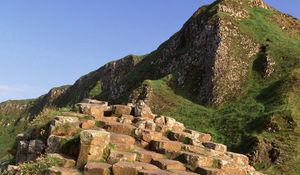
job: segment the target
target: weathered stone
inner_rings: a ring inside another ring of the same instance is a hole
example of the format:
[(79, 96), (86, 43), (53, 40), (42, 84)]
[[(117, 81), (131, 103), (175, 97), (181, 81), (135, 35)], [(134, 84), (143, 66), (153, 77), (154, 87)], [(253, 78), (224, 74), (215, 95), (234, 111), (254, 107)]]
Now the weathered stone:
[(97, 105), (105, 106), (108, 106), (108, 102), (96, 100), (94, 99), (90, 99), (86, 98), (82, 100), (81, 103), (98, 104)]
[(120, 117), (119, 117), (117, 121), (124, 124), (131, 124), (134, 119), (134, 116), (130, 115), (124, 115), (124, 114)]
[(93, 116), (94, 117), (97, 119), (104, 117), (104, 111), (107, 110), (108, 106), (107, 102), (86, 100), (87, 103), (81, 102), (83, 103), (78, 103), (77, 105), (79, 108), (81, 113)]
[(85, 130), (80, 133), (80, 151), (77, 162), (77, 167), (81, 168), (82, 167), (89, 161), (100, 161), (102, 158), (104, 149), (106, 147), (110, 140), (110, 134), (107, 132), (103, 130)]
[(200, 133), (199, 134), (199, 141), (202, 142), (209, 142), (211, 139), (211, 135), (210, 134)]
[(184, 165), (178, 161), (174, 160), (166, 159), (159, 159), (155, 160), (152, 160), (151, 163), (156, 166), (160, 168), (160, 169), (167, 170), (181, 170), (185, 171), (186, 169)]
[(173, 118), (169, 117), (165, 117), (165, 121), (167, 121), (165, 123), (167, 127), (172, 128), (173, 128), (173, 127), (177, 121)]
[(225, 145), (212, 142), (205, 142), (201, 143), (207, 148), (222, 152), (226, 152), (227, 150), (227, 146)]
[(159, 170), (140, 170), (138, 174), (139, 175), (178, 175), (178, 173), (170, 172), (171, 171)]
[[(198, 167), (195, 172), (200, 174), (203, 175), (228, 175), (226, 174), (222, 171), (222, 170), (214, 168), (206, 167)], [(232, 174), (227, 174), (230, 175)]]
[(50, 135), (47, 140), (47, 147), (46, 152), (49, 153), (58, 153), (62, 152), (62, 148), (63, 144), (70, 140), (72, 137), (61, 136), (51, 135)]
[(179, 132), (171, 131), (168, 133), (168, 137), (170, 140), (183, 142), (185, 143), (190, 140), (187, 140), (193, 137), (192, 136), (192, 135), (188, 133), (183, 132)]
[(90, 129), (94, 127), (95, 125), (95, 120), (86, 120), (88, 121), (84, 121), (81, 125), (81, 128), (86, 129)]
[(154, 122), (157, 124), (161, 125), (165, 125), (166, 121), (166, 118), (163, 116), (157, 116), (156, 118), (155, 116)]
[(184, 131), (185, 127), (183, 123), (177, 122), (176, 121), (172, 128), (173, 131), (180, 132)]
[(132, 110), (132, 107), (125, 105), (114, 105), (112, 108), (112, 112), (117, 115), (121, 115), (120, 116), (125, 114), (126, 115), (130, 115)]
[(77, 134), (78, 130), (79, 123), (80, 123), (78, 118), (77, 117), (73, 117), (57, 116), (51, 121), (50, 128), (50, 135), (65, 136), (72, 136), (76, 134)]
[(134, 114), (136, 117), (140, 117), (144, 118), (151, 119), (153, 120), (155, 117), (155, 116), (152, 112), (149, 106), (144, 103), (144, 101), (140, 100), (139, 100), (134, 109)]
[(135, 151), (136, 148), (135, 145), (126, 144), (118, 143), (114, 143), (113, 146), (114, 144), (114, 149), (120, 151), (130, 152)]
[(135, 124), (136, 127), (140, 129), (145, 129), (153, 131), (157, 130), (156, 129), (156, 124), (152, 121), (144, 120), (140, 120), (142, 121), (139, 121), (136, 123)]
[(219, 158), (217, 167), (221, 169), (226, 173), (224, 174), (241, 175), (248, 175), (248, 174), (247, 170), (245, 166), (241, 166), (238, 164), (235, 163), (237, 162), (231, 162), (233, 161), (220, 159)]
[(155, 141), (157, 140), (152, 140), (150, 143), (150, 149), (153, 151), (160, 152), (158, 153), (163, 153), (163, 154), (169, 151), (173, 151), (178, 152), (181, 150), (182, 144), (178, 142), (163, 140)]
[(110, 154), (108, 159), (107, 162), (111, 164), (114, 164), (118, 162), (123, 161), (131, 162), (136, 161), (137, 157), (137, 154), (136, 153), (128, 152), (117, 151), (113, 150)]
[(177, 175), (199, 175), (196, 173), (186, 171), (172, 170), (171, 171)]
[(16, 162), (17, 164), (23, 162), (27, 161), (27, 156), (28, 146), (28, 142), (24, 141), (19, 141), (17, 149), (16, 158)]
[(16, 156), (16, 163), (18, 163), (35, 160), (38, 157), (43, 153), (46, 147), (43, 141), (39, 140), (32, 140), (28, 142), (25, 141), (21, 141), (19, 142), (17, 151)]
[(199, 141), (202, 142), (209, 142), (211, 139), (211, 135), (209, 134), (198, 132), (193, 130), (185, 129), (184, 132), (191, 134), (194, 139), (195, 137), (198, 138)]
[(138, 155), (138, 161), (146, 163), (150, 163), (153, 159), (162, 159), (165, 157), (161, 154), (160, 154), (150, 151), (148, 151), (142, 148), (136, 148), (136, 151), (135, 151)]
[(239, 154), (231, 152), (227, 152), (226, 155), (230, 157), (235, 163), (242, 165), (248, 165), (249, 163), (249, 158), (246, 156), (242, 154)]
[(54, 159), (58, 160), (58, 165), (56, 166), (67, 168), (73, 168), (75, 166), (76, 162), (74, 159), (64, 156), (60, 154), (47, 154), (47, 157), (56, 158)]
[(112, 165), (104, 163), (90, 162), (86, 164), (84, 168), (84, 175), (110, 175), (111, 173), (111, 171)]
[(90, 145), (103, 145), (103, 143), (108, 143), (110, 139), (110, 133), (105, 131), (106, 130), (83, 130), (80, 134), (80, 140), (81, 144)]
[(207, 152), (207, 148), (205, 148), (205, 147), (201, 145), (202, 146), (187, 145), (183, 145), (182, 150), (185, 151), (198, 154), (203, 154)]
[(104, 127), (107, 131), (112, 132), (119, 134), (131, 135), (133, 134), (136, 127), (133, 126), (128, 124), (114, 123), (110, 123), (108, 124)]
[(198, 167), (211, 167), (213, 164), (213, 158), (209, 157), (205, 155), (190, 153), (186, 152), (182, 152), (181, 159), (180, 160), (184, 161), (182, 162), (188, 164), (190, 168), (192, 168), (194, 170)]
[(116, 175), (137, 175), (140, 170), (153, 170), (158, 169), (158, 168), (150, 164), (143, 163), (139, 162), (119, 162), (113, 165), (113, 174)]
[(126, 135), (122, 134), (110, 133), (110, 142), (114, 144), (126, 144), (133, 145), (135, 143), (135, 139), (133, 137)]
[(113, 123), (117, 123), (118, 121), (118, 117), (110, 116), (108, 117), (104, 117), (100, 119), (97, 119), (98, 122), (101, 122), (105, 125), (102, 126), (105, 126), (107, 124)]
[(55, 167), (51, 167), (50, 169), (49, 167), (48, 174), (49, 175), (80, 175), (80, 172), (76, 169), (71, 168)]
[(162, 133), (149, 130), (145, 129), (141, 129), (137, 128), (134, 133), (135, 133), (136, 138), (141, 139), (147, 142), (149, 142), (153, 140), (161, 140), (163, 136)]

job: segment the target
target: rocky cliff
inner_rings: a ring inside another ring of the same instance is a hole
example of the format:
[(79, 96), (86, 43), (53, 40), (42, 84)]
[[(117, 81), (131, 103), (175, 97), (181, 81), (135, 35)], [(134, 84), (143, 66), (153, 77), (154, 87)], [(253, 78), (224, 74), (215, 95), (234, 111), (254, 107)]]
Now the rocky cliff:
[[(211, 4), (199, 8), (177, 33), (149, 54), (141, 56), (130, 55), (116, 61), (111, 62), (77, 80), (74, 85), (51, 90), (48, 94), (28, 103), (25, 112), (21, 110), (8, 110), (22, 112), (22, 116), (10, 115), (28, 125), (37, 119), (42, 121), (48, 110), (55, 110), (61, 108), (73, 108), (75, 104), (86, 98), (93, 98), (119, 104), (135, 103), (143, 99), (158, 115), (170, 115), (185, 124), (188, 128), (210, 133), (215, 140), (227, 144), (229, 149), (248, 155), (252, 164), (264, 171), (271, 174), (299, 174), (300, 170), (296, 165), (300, 160), (294, 153), (300, 153), (299, 140), (300, 111), (298, 107), (300, 103), (297, 98), (300, 94), (299, 84), (300, 56), (300, 21), (293, 17), (282, 13), (274, 9), (261, 0), (218, 0)], [(3, 115), (8, 116), (4, 108), (0, 108)], [(0, 104), (6, 107), (10, 102)]]

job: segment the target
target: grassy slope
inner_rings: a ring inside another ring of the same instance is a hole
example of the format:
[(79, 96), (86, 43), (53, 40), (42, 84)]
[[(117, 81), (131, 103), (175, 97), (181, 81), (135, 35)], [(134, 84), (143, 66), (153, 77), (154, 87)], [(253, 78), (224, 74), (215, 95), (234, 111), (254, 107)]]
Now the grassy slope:
[[(270, 21), (270, 18), (275, 17), (277, 12), (256, 8), (251, 10), (251, 18), (241, 21), (239, 25), (242, 32), (253, 38), (257, 42), (263, 45), (268, 44), (267, 53), (276, 62), (275, 71), (269, 78), (262, 78), (257, 64), (263, 55), (259, 54), (254, 59), (254, 64), (249, 71), (248, 82), (243, 89), (243, 94), (240, 98), (233, 102), (217, 108), (205, 107), (194, 103), (176, 94), (170, 86), (170, 76), (159, 80), (150, 80), (144, 81), (153, 88), (152, 102), (162, 107), (154, 110), (158, 113), (173, 116), (190, 128), (206, 132), (210, 132), (216, 140), (227, 144), (233, 150), (242, 152), (245, 151), (245, 141), (255, 136), (261, 139), (266, 139), (271, 142), (282, 151), (280, 163), (271, 165), (265, 162), (256, 165), (259, 169), (270, 174), (299, 174), (300, 167), (296, 165), (300, 162), (300, 137), (300, 130), (297, 126), (294, 131), (292, 127), (296, 125), (300, 126), (300, 100), (296, 97), (300, 97), (300, 70), (299, 72), (300, 41), (299, 37), (291, 35), (282, 30)], [(264, 125), (271, 122), (279, 130), (275, 133), (265, 131)]]

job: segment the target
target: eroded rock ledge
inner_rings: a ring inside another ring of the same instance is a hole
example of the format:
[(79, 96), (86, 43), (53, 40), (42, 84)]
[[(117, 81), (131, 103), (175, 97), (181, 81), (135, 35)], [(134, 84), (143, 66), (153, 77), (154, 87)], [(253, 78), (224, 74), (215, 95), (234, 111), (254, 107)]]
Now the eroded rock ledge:
[(15, 157), (16, 159), (16, 166), (12, 165), (8, 166), (8, 171), (16, 173), (20, 171), (18, 164), (24, 162), (40, 160), (46, 157), (52, 157), (59, 160), (58, 164), (48, 169), (48, 174), (75, 175), (80, 174), (80, 170), (84, 172), (84, 175), (189, 175), (197, 174), (206, 175), (261, 175), (249, 163), (248, 157), (244, 155), (228, 152), (225, 145), (213, 142), (210, 135), (187, 129), (183, 124), (170, 117), (154, 115), (148, 106), (142, 101), (135, 104), (109, 106), (107, 102), (86, 99), (77, 105), (81, 113), (64, 112), (62, 116), (56, 116), (45, 128), (26, 137), (23, 133), (18, 136), (18, 146)]

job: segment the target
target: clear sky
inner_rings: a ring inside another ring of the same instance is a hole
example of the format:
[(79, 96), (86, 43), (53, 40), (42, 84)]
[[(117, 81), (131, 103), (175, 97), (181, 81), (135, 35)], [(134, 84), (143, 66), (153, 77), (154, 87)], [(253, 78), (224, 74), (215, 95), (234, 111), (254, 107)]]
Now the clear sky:
[[(98, 68), (109, 61), (120, 58), (129, 54), (145, 54), (155, 49), (164, 41), (181, 28), (183, 24), (193, 13), (199, 7), (213, 0), (42, 0), (1, 0), (0, 5), (0, 101), (11, 99), (33, 98), (43, 94), (53, 87), (68, 84), (73, 84), (76, 79), (85, 74)], [(270, 4), (280, 10), (300, 18), (300, 0), (265, 0)]]

